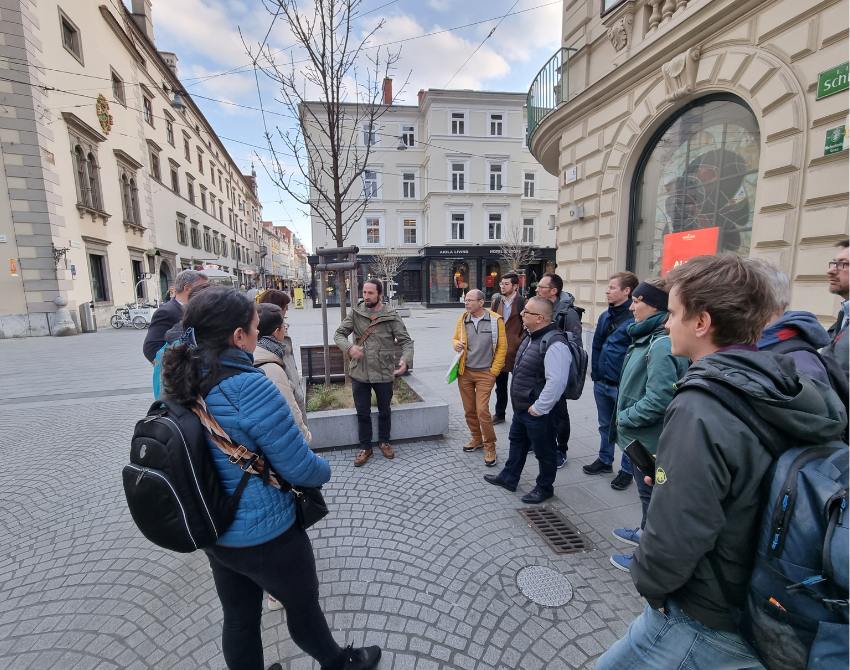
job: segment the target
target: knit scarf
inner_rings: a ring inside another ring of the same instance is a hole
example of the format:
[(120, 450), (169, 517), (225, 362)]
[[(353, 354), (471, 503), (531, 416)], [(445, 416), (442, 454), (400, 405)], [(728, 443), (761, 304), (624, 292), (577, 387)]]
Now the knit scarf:
[(273, 337), (269, 336), (262, 336), (258, 342), (258, 346), (271, 353), (282, 361), (285, 356), (285, 349), (283, 343), (282, 343)]

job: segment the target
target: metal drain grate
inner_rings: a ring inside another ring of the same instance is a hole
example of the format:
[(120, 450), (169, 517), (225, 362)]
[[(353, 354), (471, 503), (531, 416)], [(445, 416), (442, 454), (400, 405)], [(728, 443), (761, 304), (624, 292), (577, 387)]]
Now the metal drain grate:
[(581, 552), (590, 548), (589, 543), (570, 521), (559, 512), (546, 506), (520, 509), (520, 513), (525, 519), (530, 527), (539, 533), (556, 554), (568, 554)]
[(559, 573), (547, 567), (541, 566), (527, 566), (518, 571), (516, 578), (517, 586), (526, 597), (536, 603), (548, 607), (559, 607), (568, 603), (573, 598), (573, 589), (568, 579)]

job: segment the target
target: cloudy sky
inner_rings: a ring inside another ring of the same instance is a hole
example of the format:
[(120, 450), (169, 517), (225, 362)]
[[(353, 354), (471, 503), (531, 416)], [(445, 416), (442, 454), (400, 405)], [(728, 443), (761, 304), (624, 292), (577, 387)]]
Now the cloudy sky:
[[(354, 32), (362, 35), (383, 18), (384, 24), (373, 39), (373, 44), (395, 43), (394, 48), (401, 48), (401, 56), (394, 75), (396, 89), (409, 76), (409, 81), (399, 103), (414, 103), (418, 90), (443, 87), (526, 92), (531, 79), (559, 45), (561, 0), (362, 0)], [(266, 34), (273, 19), (262, 0), (153, 0), (154, 27), (158, 49), (178, 53), (180, 79), (219, 134), (247, 143), (224, 142), (240, 167), (249, 173), (252, 160), (256, 164), (264, 217), (278, 225), (290, 225), (307, 244), (311, 243), (308, 220), (299, 205), (284, 194), (264, 175), (254, 151), (268, 162), (268, 153), (247, 145), (265, 146), (260, 112), (228, 103), (258, 107), (258, 92), (253, 70), (239, 31), (255, 49)], [(281, 62), (304, 57), (303, 50), (289, 48), (294, 42), (282, 20), (276, 21), (266, 43)], [(274, 84), (261, 74), (260, 89), (266, 110), (286, 113), (284, 107), (273, 100), (278, 96)], [(450, 83), (452, 76), (497, 24), (500, 17), (510, 11), (519, 13), (506, 18)], [(289, 118), (268, 114), (267, 122), (285, 129), (293, 124)], [(424, 34), (477, 23), (473, 25), (430, 36)], [(199, 95), (222, 101), (205, 100)]]

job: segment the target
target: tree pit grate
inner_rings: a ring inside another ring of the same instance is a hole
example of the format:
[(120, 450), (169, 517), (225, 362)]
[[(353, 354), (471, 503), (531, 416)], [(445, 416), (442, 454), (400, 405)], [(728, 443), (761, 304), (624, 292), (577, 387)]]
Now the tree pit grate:
[(526, 521), (545, 541), (556, 554), (571, 554), (586, 551), (591, 548), (590, 543), (562, 513), (547, 506), (520, 509), (519, 512)]

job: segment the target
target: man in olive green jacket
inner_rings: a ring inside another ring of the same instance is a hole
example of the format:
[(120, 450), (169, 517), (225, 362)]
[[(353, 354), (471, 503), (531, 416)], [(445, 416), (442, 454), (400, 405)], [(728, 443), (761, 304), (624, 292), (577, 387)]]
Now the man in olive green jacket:
[[(395, 377), (404, 374), (413, 363), (413, 343), (402, 320), (394, 309), (382, 303), (383, 286), (377, 279), (367, 279), (363, 286), (363, 299), (352, 310), (336, 331), (334, 338), (336, 345), (350, 356), (350, 372), (353, 395), (358, 421), (358, 435), (361, 448), (355, 458), (354, 464), (358, 467), (366, 463), (372, 455), (371, 395), (374, 389), (378, 408), (378, 446), (385, 458), (392, 459), (396, 453), (390, 443), (391, 423), (390, 405), (393, 392), (393, 381)], [(402, 347), (402, 354), (397, 367), (394, 352), (396, 342)], [(347, 338), (353, 333), (355, 337), (353, 345)]]

